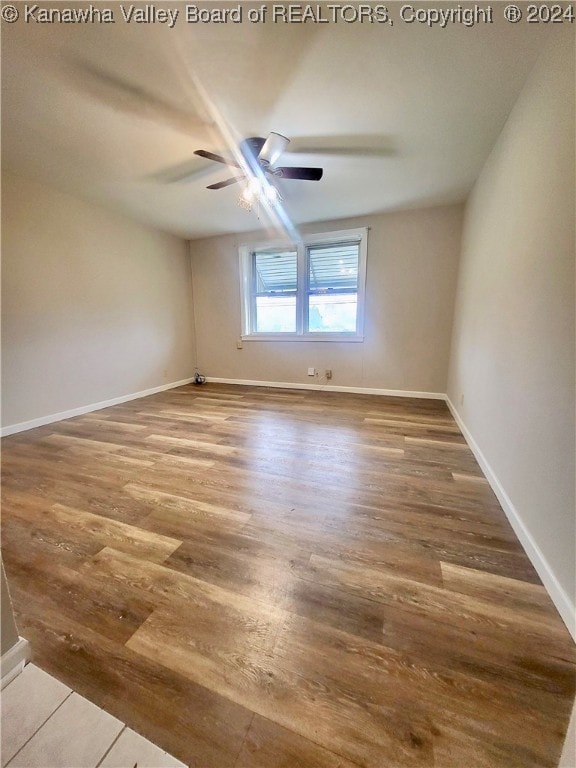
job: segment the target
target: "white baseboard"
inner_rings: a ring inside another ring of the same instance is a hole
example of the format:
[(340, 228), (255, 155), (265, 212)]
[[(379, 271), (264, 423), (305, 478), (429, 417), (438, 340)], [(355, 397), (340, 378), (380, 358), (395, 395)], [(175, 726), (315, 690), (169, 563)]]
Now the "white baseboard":
[(457, 411), (457, 410), (447, 395), (446, 401), (450, 410), (460, 429), (499, 501), (515, 533), (567, 627), (576, 642), (576, 607), (572, 603), (568, 595), (556, 577), (552, 568), (528, 529), (525, 525), (520, 514), (507, 494), (502, 484)]
[(0, 431), (0, 436), (6, 436), (70, 418), (116, 405), (151, 395), (170, 389), (185, 385), (193, 382), (194, 378), (188, 378), (183, 380), (162, 385), (142, 391), (100, 402), (91, 404), (66, 411), (3, 427)]
[(231, 384), (235, 385), (290, 389), (314, 390), (374, 395), (428, 399), (446, 400), (446, 395), (441, 393), (373, 388), (361, 387), (348, 387), (344, 386), (297, 383), (251, 380), (219, 378), (209, 376), (206, 381), (213, 383)]
[(1, 690), (12, 681), (22, 670), (27, 660), (29, 660), (30, 648), (28, 641), (20, 636), (15, 645), (0, 657), (0, 666)]

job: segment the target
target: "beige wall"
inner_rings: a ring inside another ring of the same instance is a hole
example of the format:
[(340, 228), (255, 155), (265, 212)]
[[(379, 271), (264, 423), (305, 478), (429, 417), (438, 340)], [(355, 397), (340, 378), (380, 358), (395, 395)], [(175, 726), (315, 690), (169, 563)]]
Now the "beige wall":
[(9, 593), (3, 565), (0, 559), (1, 597), (1, 618), (0, 633), (1, 637), (0, 646), (0, 654), (3, 655), (13, 647), (18, 640), (18, 633), (15, 622)]
[(315, 224), (301, 229), (306, 233), (370, 226), (368, 247), (365, 339), (363, 343), (317, 342), (277, 342), (245, 341), (241, 351), (235, 347), (241, 331), (238, 247), (243, 243), (254, 243), (266, 236), (262, 232), (192, 241), (191, 246), (199, 368), (209, 376), (221, 378), (296, 383), (317, 383), (306, 375), (308, 366), (333, 369), (332, 385), (445, 393), (454, 298), (460, 243), (462, 210), (460, 205), (384, 214)]
[(574, 43), (570, 33), (564, 39), (559, 31), (554, 36), (555, 47), (545, 51), (519, 99), (471, 195), (466, 210), (449, 382), (449, 395), (536, 544), (572, 606), (575, 598), (575, 333), (574, 298), (575, 283)]
[(193, 321), (191, 301), (191, 280), (186, 243), (56, 191), (7, 174), (2, 182), (2, 422), (4, 427), (177, 381), (193, 375)]

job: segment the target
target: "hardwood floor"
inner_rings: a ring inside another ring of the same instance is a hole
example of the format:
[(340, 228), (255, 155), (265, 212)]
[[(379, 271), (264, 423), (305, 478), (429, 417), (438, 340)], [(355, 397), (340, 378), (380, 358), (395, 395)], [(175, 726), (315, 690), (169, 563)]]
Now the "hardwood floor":
[(31, 640), (35, 663), (194, 768), (367, 767), (504, 768), (553, 767), (558, 761), (576, 687), (574, 645), (444, 403), (435, 401), (210, 385), (181, 388), (6, 438), (2, 445), (3, 553), (21, 634)]

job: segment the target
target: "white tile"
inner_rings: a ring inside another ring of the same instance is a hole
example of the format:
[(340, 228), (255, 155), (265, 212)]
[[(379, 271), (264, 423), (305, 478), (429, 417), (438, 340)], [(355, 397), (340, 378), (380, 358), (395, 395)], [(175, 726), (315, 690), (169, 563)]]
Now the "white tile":
[(185, 764), (179, 761), (132, 730), (127, 728), (121, 735), (105, 758), (100, 764), (100, 768), (132, 768), (136, 766), (140, 768), (186, 768)]
[(1, 692), (1, 728), (2, 732), (1, 763), (3, 767), (43, 724), (71, 692), (70, 689), (32, 664), (28, 664), (20, 675), (16, 678)]
[(18, 766), (22, 768), (95, 768), (112, 743), (124, 726), (120, 721), (77, 694), (73, 693), (13, 759), (9, 764), (10, 768)]

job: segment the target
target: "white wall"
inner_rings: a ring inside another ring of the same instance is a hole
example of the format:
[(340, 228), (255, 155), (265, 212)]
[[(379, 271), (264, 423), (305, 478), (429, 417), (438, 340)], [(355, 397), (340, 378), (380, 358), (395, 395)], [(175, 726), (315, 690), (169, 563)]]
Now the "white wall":
[(303, 233), (322, 232), (369, 226), (365, 328), (364, 343), (326, 342), (285, 342), (245, 341), (241, 350), (235, 348), (241, 332), (240, 290), (238, 249), (241, 243), (256, 243), (267, 236), (262, 232), (219, 237), (191, 242), (195, 314), (199, 368), (208, 376), (220, 378), (309, 384), (312, 380), (307, 375), (308, 366), (333, 369), (331, 385), (443, 393), (446, 388), (451, 328), (461, 233), (462, 206), (450, 206), (383, 214), (314, 224), (302, 228)]
[(12, 608), (11, 600), (5, 574), (3, 563), (0, 558), (1, 601), (0, 602), (1, 609), (0, 636), (0, 653), (2, 656), (15, 646), (19, 638)]
[(576, 534), (575, 523), (575, 319), (574, 306), (575, 268), (574, 45), (572, 34), (555, 30), (553, 46), (544, 52), (523, 91), (473, 191), (466, 208), (449, 380), (449, 397), (511, 503), (523, 544), (536, 556), (537, 567), (565, 620), (574, 628)]
[(4, 427), (185, 379), (193, 375), (194, 348), (190, 269), (186, 242), (138, 224), (64, 194), (11, 175), (4, 175), (2, 186), (2, 423)]

